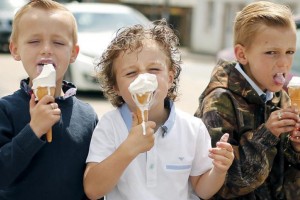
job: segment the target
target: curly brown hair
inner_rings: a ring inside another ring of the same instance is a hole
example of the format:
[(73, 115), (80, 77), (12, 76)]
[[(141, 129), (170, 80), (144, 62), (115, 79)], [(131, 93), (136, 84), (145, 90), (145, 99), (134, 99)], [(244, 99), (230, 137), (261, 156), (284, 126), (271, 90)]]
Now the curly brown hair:
[(169, 58), (170, 65), (169, 68), (174, 74), (174, 79), (172, 85), (169, 90), (166, 99), (169, 99), (175, 101), (178, 93), (178, 87), (179, 77), (181, 70), (181, 57), (179, 49), (179, 40), (174, 31), (168, 24), (165, 19), (160, 19), (162, 20), (153, 21), (149, 27), (139, 24), (134, 25), (129, 27), (125, 27), (118, 30), (117, 35), (111, 42), (100, 58), (100, 60), (96, 66), (97, 77), (98, 79), (104, 95), (112, 104), (113, 106), (118, 107), (122, 105), (125, 102), (124, 99), (115, 92), (114, 87), (116, 84), (116, 78), (115, 71), (113, 68), (113, 63), (116, 58), (123, 52), (127, 51), (131, 52), (142, 49), (144, 39), (151, 39), (159, 43)]

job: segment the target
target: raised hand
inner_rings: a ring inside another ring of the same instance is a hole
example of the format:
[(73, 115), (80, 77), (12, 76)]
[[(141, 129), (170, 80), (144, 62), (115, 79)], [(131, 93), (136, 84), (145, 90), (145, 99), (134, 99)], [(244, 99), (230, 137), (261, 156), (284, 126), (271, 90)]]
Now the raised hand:
[(213, 159), (213, 163), (215, 170), (221, 173), (226, 173), (233, 161), (234, 157), (233, 149), (231, 145), (227, 142), (229, 137), (229, 133), (225, 133), (221, 138), (219, 142), (217, 142), (216, 147), (209, 150), (209, 157)]

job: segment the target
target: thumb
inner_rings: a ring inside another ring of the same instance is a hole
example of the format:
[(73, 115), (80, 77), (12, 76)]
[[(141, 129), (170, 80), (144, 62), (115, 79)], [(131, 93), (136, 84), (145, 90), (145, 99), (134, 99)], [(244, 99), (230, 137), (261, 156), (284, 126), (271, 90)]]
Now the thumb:
[(220, 142), (227, 142), (229, 137), (229, 135), (230, 134), (227, 133), (223, 134), (220, 140)]
[(136, 114), (134, 113), (132, 113), (132, 127), (139, 125), (138, 124), (138, 119)]
[(31, 98), (29, 104), (30, 110), (34, 108), (36, 104), (35, 99), (35, 98), (34, 94), (31, 94)]

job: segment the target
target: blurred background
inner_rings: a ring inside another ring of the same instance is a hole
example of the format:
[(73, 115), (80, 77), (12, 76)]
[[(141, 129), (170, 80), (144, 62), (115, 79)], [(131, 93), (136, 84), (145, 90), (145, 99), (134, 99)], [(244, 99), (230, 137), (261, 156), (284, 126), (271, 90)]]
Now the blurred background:
[[(193, 51), (206, 54), (215, 54), (220, 50), (232, 45), (232, 28), (235, 15), (240, 10), (246, 5), (256, 0), (82, 0), (79, 2), (107, 2), (127, 5), (137, 9), (149, 19), (154, 20), (162, 18), (166, 18), (178, 31), (178, 35), (183, 46), (187, 47)], [(292, 9), (294, 13), (300, 13), (300, 0), (273, 0), (270, 2), (275, 2), (288, 5)], [(71, 2), (66, 0), (61, 0), (61, 2)]]
[[(183, 60), (183, 71), (181, 77), (181, 98), (179, 103), (179, 107), (188, 112), (194, 112), (197, 106), (199, 96), (209, 80), (210, 74), (212, 69), (219, 58), (230, 60), (234, 59), (233, 46), (233, 24), (236, 13), (248, 4), (256, 0), (79, 0), (75, 1), (69, 0), (55, 0), (64, 4), (73, 13), (77, 21), (78, 27), (78, 35), (80, 50), (79, 55), (75, 63), (71, 64), (65, 76), (65, 79), (74, 83), (77, 87), (83, 99), (93, 103), (99, 103), (99, 96), (93, 97), (96, 91), (97, 95), (101, 89), (94, 73), (94, 67), (102, 53), (114, 36), (119, 28), (125, 27), (137, 23), (146, 24), (154, 20), (165, 18), (176, 31), (176, 33), (180, 40)], [(20, 80), (26, 76), (20, 62), (16, 62), (10, 57), (8, 47), (13, 17), (18, 8), (30, 0), (0, 0), (0, 67), (1, 71), (0, 76), (1, 81), (0, 88), (0, 97), (8, 94), (18, 89)], [(272, 0), (272, 2), (288, 5), (295, 15), (295, 22), (297, 26), (297, 37), (300, 38), (300, 0)], [(287, 75), (287, 83), (293, 75), (300, 75), (300, 41), (298, 38), (297, 43), (297, 49), (291, 73)], [(109, 108), (109, 103), (102, 99), (104, 104), (99, 110), (104, 110)], [(84, 94), (85, 92), (95, 92), (91, 93)], [(193, 87), (192, 91), (189, 89)]]

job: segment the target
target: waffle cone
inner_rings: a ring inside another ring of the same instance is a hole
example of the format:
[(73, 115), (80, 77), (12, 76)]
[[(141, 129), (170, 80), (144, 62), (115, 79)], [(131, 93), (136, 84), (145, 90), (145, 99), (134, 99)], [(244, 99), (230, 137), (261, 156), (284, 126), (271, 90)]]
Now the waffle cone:
[(292, 105), (295, 104), (297, 104), (298, 109), (300, 110), (300, 87), (290, 87), (289, 86), (288, 91), (291, 101)]
[[(46, 95), (49, 95), (54, 96), (55, 92), (55, 87), (38, 87), (35, 92), (35, 94), (37, 98), (37, 100), (39, 100)], [(46, 134), (46, 139), (48, 142), (52, 142), (52, 127)]]
[(147, 122), (148, 120), (148, 110), (146, 110), (142, 111), (141, 109), (137, 108), (136, 113), (138, 120), (138, 124), (141, 124), (143, 121), (143, 114), (144, 116), (144, 121)]
[(152, 95), (152, 92), (148, 92), (146, 93), (141, 95), (137, 94), (136, 97), (137, 101), (142, 105), (146, 105), (148, 104), (150, 100), (150, 96)]
[(55, 92), (55, 87), (38, 87), (36, 90), (35, 94), (37, 98), (37, 100), (39, 100), (46, 95), (49, 95), (54, 96)]

